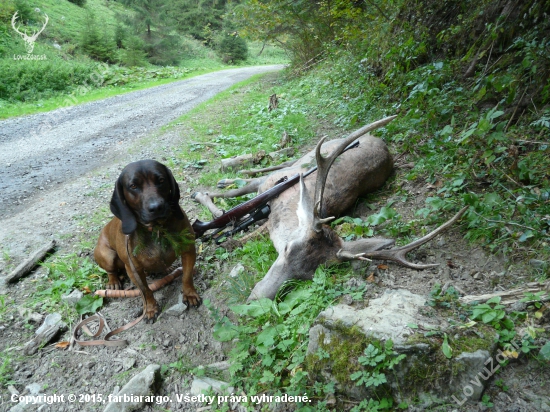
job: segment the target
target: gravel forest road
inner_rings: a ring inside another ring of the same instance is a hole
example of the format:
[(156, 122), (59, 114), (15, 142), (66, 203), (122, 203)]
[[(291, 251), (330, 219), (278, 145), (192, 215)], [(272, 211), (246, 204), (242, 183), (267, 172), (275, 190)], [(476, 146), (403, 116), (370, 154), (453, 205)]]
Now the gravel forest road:
[(25, 208), (38, 190), (46, 190), (84, 172), (91, 170), (109, 159), (112, 147), (122, 142), (131, 141), (159, 128), (228, 87), (253, 75), (276, 68), (272, 66), (263, 66), (226, 70), (106, 99), (55, 111), (1, 121), (0, 128), (0, 217), (5, 217)]

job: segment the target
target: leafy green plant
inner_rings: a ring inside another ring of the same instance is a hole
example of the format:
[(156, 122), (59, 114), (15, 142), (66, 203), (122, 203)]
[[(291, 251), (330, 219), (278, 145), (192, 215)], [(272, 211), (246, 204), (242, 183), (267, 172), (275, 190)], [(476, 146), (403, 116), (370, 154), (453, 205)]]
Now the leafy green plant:
[(383, 398), (379, 400), (374, 399), (370, 399), (365, 399), (351, 409), (350, 412), (358, 412), (363, 411), (374, 412), (378, 412), (391, 411), (393, 407), (393, 399)]
[(337, 232), (347, 240), (353, 240), (354, 238), (371, 237), (374, 235), (374, 227), (393, 219), (399, 217), (394, 209), (390, 207), (383, 206), (378, 213), (374, 213), (370, 215), (364, 220), (360, 218), (354, 218), (347, 216), (339, 218), (332, 222), (332, 226), (337, 228)]
[(4, 352), (2, 357), (3, 359), (0, 364), (0, 386), (6, 386), (14, 383), (14, 382), (11, 378), (11, 377), (13, 370), (11, 364), (11, 358), (5, 353)]
[(504, 305), (500, 304), (501, 298), (499, 297), (493, 297), (483, 304), (479, 304), (472, 307), (472, 320), (481, 320), (482, 322), (492, 326), (498, 330), (505, 329), (510, 330), (514, 330), (514, 323), (511, 319), (507, 317), (504, 309)]
[(450, 359), (451, 357), (452, 359), (452, 349), (449, 344), (448, 341), (448, 337), (446, 333), (444, 335), (444, 339), (442, 345), (442, 351), (446, 358)]
[[(48, 307), (55, 307), (60, 302), (63, 295), (70, 293), (74, 288), (88, 292), (99, 289), (102, 283), (102, 273), (104, 273), (97, 265), (88, 258), (81, 258), (73, 254), (64, 256), (57, 256), (49, 260), (42, 264), (48, 271), (48, 276), (46, 280), (37, 286), (36, 299), (43, 302)], [(102, 299), (88, 297), (82, 302), (79, 310), (95, 311), (102, 303)]]
[(76, 304), (75, 309), (79, 315), (83, 315), (89, 313), (94, 314), (103, 304), (103, 298), (92, 294), (89, 294), (82, 297)]
[(481, 401), (483, 404), (484, 405), (489, 408), (491, 408), (495, 405), (490, 401), (490, 399), (489, 395), (485, 394), (484, 394)]
[(356, 385), (363, 385), (368, 388), (372, 386), (376, 387), (387, 382), (385, 371), (391, 370), (402, 360), (407, 356), (403, 354), (398, 355), (393, 349), (393, 341), (389, 339), (383, 344), (370, 343), (365, 349), (363, 356), (358, 357), (358, 362), (366, 369), (355, 372), (349, 376), (351, 380), (356, 381)]
[(458, 301), (458, 293), (454, 287), (450, 286), (443, 292), (441, 284), (436, 283), (430, 292), (430, 296), (427, 301), (427, 305), (433, 307), (440, 306), (438, 307), (448, 308), (452, 307), (456, 305)]
[[(282, 294), (275, 300), (265, 298), (245, 304), (230, 306), (234, 320), (221, 314), (218, 309), (205, 302), (215, 322), (213, 334), (218, 341), (233, 341), (233, 347), (230, 352), (232, 383), (241, 386), (246, 393), (253, 394), (268, 391), (278, 393), (297, 394), (307, 392), (309, 386), (307, 375), (303, 370), (306, 353), (309, 330), (318, 313), (344, 294), (355, 294), (357, 288), (346, 288), (341, 282), (345, 280), (345, 276), (336, 282), (333, 276), (334, 269), (330, 270), (320, 267), (311, 282), (294, 282), (292, 290)], [(388, 349), (383, 351), (384, 356), (390, 356)], [(388, 357), (386, 364), (392, 361)]]

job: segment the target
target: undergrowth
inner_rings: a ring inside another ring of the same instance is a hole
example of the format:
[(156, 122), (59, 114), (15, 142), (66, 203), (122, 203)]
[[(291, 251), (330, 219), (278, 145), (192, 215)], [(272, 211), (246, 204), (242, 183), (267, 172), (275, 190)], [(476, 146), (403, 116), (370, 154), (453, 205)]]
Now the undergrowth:
[[(327, 118), (336, 112), (336, 123), (349, 128), (399, 112), (398, 118), (377, 134), (386, 140), (396, 155), (414, 163), (414, 167), (404, 173), (403, 187), (409, 184), (427, 184), (434, 188), (426, 200), (426, 207), (418, 212), (420, 217), (442, 220), (444, 216), (466, 205), (471, 206), (463, 219), (466, 238), (512, 260), (535, 258), (545, 260), (549, 259), (550, 209), (550, 171), (548, 109), (533, 110), (512, 124), (507, 113), (504, 99), (487, 108), (478, 108), (475, 103), (480, 101), (476, 86), (469, 88), (454, 79), (451, 61), (443, 61), (425, 65), (401, 75), (400, 79), (386, 84), (368, 76), (358, 83), (356, 73), (345, 72), (344, 67), (354, 67), (361, 73), (362, 64), (350, 55), (334, 62), (334, 70), (319, 69), (307, 77), (291, 82), (288, 88), (292, 97), (302, 102), (313, 102), (319, 117)], [(319, 104), (321, 96), (331, 103)], [(341, 100), (342, 94), (356, 97)], [(403, 96), (392, 100), (390, 96)], [(365, 100), (373, 103), (365, 106)]]
[(34, 307), (40, 306), (42, 310), (48, 312), (58, 312), (62, 310), (62, 314), (71, 317), (73, 308), (68, 305), (63, 303), (62, 297), (69, 294), (74, 290), (79, 290), (85, 294), (75, 306), (77, 314), (93, 313), (102, 305), (103, 299), (93, 295), (94, 290), (102, 289), (104, 277), (104, 272), (97, 264), (87, 257), (83, 258), (73, 255), (56, 256), (41, 265), (47, 270), (45, 278), (39, 280), (31, 304)]
[[(303, 368), (307, 350), (309, 329), (320, 312), (344, 295), (350, 295), (356, 299), (362, 299), (365, 285), (357, 287), (345, 286), (350, 274), (343, 275), (341, 269), (319, 267), (311, 282), (293, 282), (286, 284), (274, 300), (264, 298), (250, 303), (230, 306), (233, 320), (223, 314), (215, 307), (206, 303), (216, 323), (213, 332), (215, 338), (221, 342), (233, 341), (230, 352), (232, 383), (242, 388), (247, 395), (257, 395), (267, 391), (274, 396), (286, 394), (298, 396), (307, 393), (309, 397), (319, 401), (324, 397), (326, 391), (334, 391), (331, 384), (325, 385), (309, 381), (307, 372)], [(315, 410), (323, 410), (323, 402), (317, 402), (315, 409), (305, 404), (298, 404), (298, 410), (304, 411)]]

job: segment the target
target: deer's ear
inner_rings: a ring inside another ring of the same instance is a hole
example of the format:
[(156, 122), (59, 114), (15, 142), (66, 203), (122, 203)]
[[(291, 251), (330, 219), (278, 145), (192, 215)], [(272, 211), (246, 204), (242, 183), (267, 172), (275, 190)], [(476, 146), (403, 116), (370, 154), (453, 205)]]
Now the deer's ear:
[(307, 188), (304, 181), (303, 174), (300, 174), (300, 182), (299, 180), (300, 190), (299, 201), (297, 206), (296, 213), (298, 217), (299, 222), (298, 227), (301, 231), (305, 231), (311, 228), (313, 221), (314, 216), (313, 211), (313, 199)]

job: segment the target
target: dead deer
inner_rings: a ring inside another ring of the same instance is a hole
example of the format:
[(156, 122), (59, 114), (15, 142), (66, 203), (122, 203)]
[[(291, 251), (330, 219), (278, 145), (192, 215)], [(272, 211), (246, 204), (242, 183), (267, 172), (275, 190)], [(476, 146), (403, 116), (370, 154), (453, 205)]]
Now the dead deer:
[(45, 28), (50, 18), (45, 14), (45, 21), (43, 27), (38, 31), (29, 36), (26, 32), (22, 32), (18, 30), (15, 25), (18, 15), (18, 11), (16, 11), (11, 20), (12, 26), (15, 31), (22, 37), (25, 42), (25, 47), (28, 54), (32, 53), (34, 49), (34, 44), (36, 40)]
[[(271, 240), (279, 255), (265, 276), (252, 290), (249, 300), (265, 297), (274, 298), (280, 286), (289, 279), (311, 279), (319, 265), (328, 263), (370, 259), (391, 260), (409, 268), (422, 269), (437, 266), (437, 264), (417, 264), (406, 260), (406, 253), (428, 242), (459, 219), (466, 209), (462, 210), (450, 220), (427, 235), (405, 246), (385, 250), (394, 244), (394, 239), (368, 238), (345, 242), (326, 224), (352, 207), (358, 198), (381, 187), (392, 173), (393, 161), (386, 144), (380, 139), (367, 133), (385, 125), (396, 117), (392, 116), (375, 122), (356, 131), (346, 138), (333, 140), (325, 143), (325, 138), (321, 139), (316, 148), (289, 166), (263, 177), (251, 179), (247, 186), (222, 193), (202, 194), (195, 196), (195, 200), (205, 205), (214, 213), (217, 209), (210, 200), (216, 197), (233, 197), (256, 191), (260, 193), (271, 187), (283, 177), (303, 173), (315, 160), (319, 169), (307, 179), (301, 178), (299, 183), (284, 192), (270, 203), (271, 211), (267, 224)], [(347, 146), (358, 138), (359, 147), (343, 152)], [(321, 152), (330, 153), (325, 156)]]

